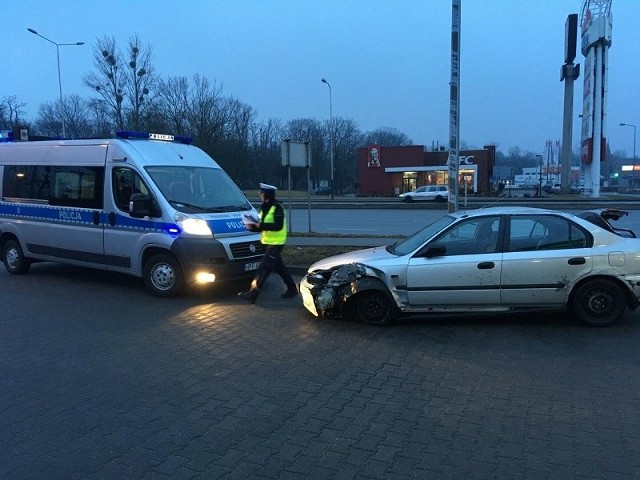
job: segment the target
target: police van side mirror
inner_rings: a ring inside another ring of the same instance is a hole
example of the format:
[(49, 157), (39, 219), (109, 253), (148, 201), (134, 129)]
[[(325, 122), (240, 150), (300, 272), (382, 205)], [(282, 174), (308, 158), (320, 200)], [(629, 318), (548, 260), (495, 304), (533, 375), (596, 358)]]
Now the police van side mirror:
[(151, 212), (151, 202), (149, 196), (142, 193), (135, 193), (131, 195), (129, 205), (129, 213), (132, 217), (137, 218), (142, 218), (146, 216), (150, 216)]

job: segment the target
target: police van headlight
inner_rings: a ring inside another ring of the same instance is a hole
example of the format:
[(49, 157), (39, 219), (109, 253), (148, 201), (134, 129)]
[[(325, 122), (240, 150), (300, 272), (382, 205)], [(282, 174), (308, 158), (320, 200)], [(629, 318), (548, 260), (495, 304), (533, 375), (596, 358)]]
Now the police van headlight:
[(178, 213), (175, 217), (175, 221), (178, 226), (182, 229), (183, 233), (200, 236), (213, 236), (212, 232), (208, 225), (206, 221)]

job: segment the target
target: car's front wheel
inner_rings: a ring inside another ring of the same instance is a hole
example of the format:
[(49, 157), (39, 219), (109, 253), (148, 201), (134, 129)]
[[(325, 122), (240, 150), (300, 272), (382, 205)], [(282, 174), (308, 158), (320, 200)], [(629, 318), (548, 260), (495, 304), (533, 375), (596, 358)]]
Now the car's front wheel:
[(391, 297), (383, 291), (377, 290), (368, 290), (358, 293), (352, 300), (352, 310), (353, 314), (358, 320), (368, 324), (379, 325), (384, 325), (392, 323), (395, 319), (397, 315), (397, 308)]
[(406, 202), (413, 202), (413, 200), (414, 200), (412, 196), (408, 195), (403, 198), (403, 200)]
[(9, 273), (16, 274), (24, 274), (30, 269), (31, 263), (24, 255), (19, 242), (15, 239), (11, 239), (6, 242), (2, 251), (2, 259), (6, 269)]
[(182, 270), (177, 260), (170, 255), (161, 253), (152, 256), (144, 265), (143, 274), (143, 278), (145, 285), (150, 292), (157, 296), (166, 297), (173, 297), (177, 295), (183, 287), (185, 282)]
[(626, 306), (624, 293), (618, 285), (611, 280), (603, 279), (594, 279), (586, 282), (577, 289), (572, 298), (571, 309), (578, 320), (582, 323), (589, 326), (600, 327), (608, 326), (613, 324), (619, 320), (625, 312)]

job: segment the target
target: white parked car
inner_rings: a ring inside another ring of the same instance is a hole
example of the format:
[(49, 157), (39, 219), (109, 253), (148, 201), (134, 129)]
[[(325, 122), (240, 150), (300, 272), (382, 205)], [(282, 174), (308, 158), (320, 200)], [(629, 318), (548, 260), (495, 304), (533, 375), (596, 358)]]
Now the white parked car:
[(438, 314), (467, 314), (566, 309), (585, 325), (608, 326), (619, 320), (627, 308), (634, 310), (640, 305), (640, 238), (630, 238), (629, 231), (619, 231), (571, 214), (534, 208), (512, 207), (495, 207), (449, 214), (398, 243), (334, 256), (317, 262), (310, 267), (300, 286), (305, 307), (316, 316), (351, 315), (366, 323), (383, 324), (392, 322), (399, 313)]
[(428, 185), (419, 187), (415, 191), (403, 193), (399, 195), (400, 199), (408, 202), (426, 200), (438, 201), (443, 202), (448, 200), (449, 192), (448, 187), (443, 185)]

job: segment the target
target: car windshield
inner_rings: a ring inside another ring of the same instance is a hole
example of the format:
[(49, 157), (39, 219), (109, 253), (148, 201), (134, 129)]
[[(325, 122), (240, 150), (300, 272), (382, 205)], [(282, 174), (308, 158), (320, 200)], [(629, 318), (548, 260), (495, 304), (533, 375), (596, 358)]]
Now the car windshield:
[(389, 252), (398, 255), (406, 255), (414, 251), (423, 245), (427, 241), (443, 229), (455, 221), (455, 217), (449, 215), (445, 215), (431, 224), (408, 237), (404, 240), (395, 244), (391, 245), (387, 248)]
[(221, 168), (205, 167), (170, 166), (148, 166), (146, 170), (165, 198), (175, 209), (186, 213), (209, 212), (229, 212), (250, 210), (252, 207), (243, 193)]

